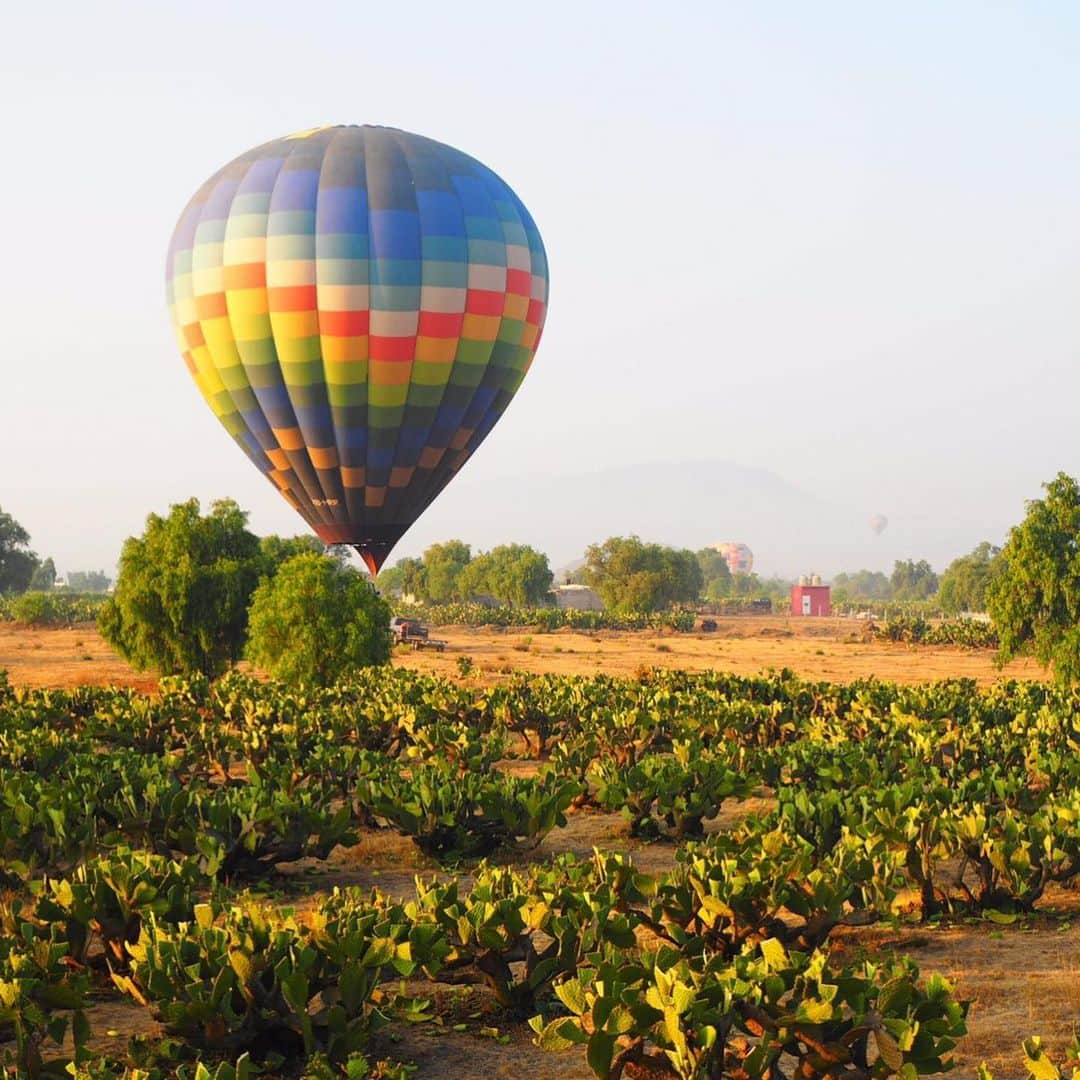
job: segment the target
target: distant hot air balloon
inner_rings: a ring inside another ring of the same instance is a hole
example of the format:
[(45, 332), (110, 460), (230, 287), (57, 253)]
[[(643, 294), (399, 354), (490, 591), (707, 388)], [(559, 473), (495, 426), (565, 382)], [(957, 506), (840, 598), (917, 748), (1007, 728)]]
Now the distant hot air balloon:
[(732, 574), (750, 574), (753, 567), (753, 555), (751, 550), (744, 542), (722, 542), (712, 545), (712, 549), (723, 556)]
[(880, 514), (875, 514), (870, 517), (869, 522), (871, 528), (877, 536), (881, 534), (888, 524), (888, 518)]
[(398, 540), (474, 452), (509, 405), (532, 361), (540, 339), (548, 295), (548, 270), (542, 241), (533, 220), (513, 191), (487, 167), (449, 146), (401, 130), (369, 126), (315, 128), (253, 149), (219, 170), (196, 193), (177, 223), (166, 262), (168, 301), (181, 352), (201, 392), (228, 432), (324, 542), (354, 545), (374, 575)]

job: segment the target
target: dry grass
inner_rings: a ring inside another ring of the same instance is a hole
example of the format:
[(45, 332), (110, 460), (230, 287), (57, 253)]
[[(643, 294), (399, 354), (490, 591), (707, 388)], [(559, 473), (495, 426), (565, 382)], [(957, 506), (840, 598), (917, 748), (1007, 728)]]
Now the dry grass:
[(21, 686), (69, 688), (81, 685), (100, 685), (113, 684), (151, 690), (156, 687), (156, 677), (135, 671), (106, 645), (92, 623), (64, 629), (36, 629), (0, 622), (0, 670), (6, 670), (12, 683)]
[(442, 627), (432, 633), (448, 641), (446, 653), (400, 651), (394, 662), (402, 666), (454, 675), (458, 657), (465, 654), (476, 664), (480, 678), (494, 679), (507, 664), (515, 670), (564, 674), (603, 673), (631, 675), (643, 665), (695, 671), (714, 669), (750, 675), (771, 667), (787, 667), (806, 677), (841, 682), (874, 676), (882, 680), (910, 683), (953, 677), (972, 678), (984, 686), (1004, 677), (1042, 679), (1042, 670), (1028, 659), (1015, 662), (1002, 671), (995, 666), (992, 652), (948, 646), (926, 647), (864, 640), (865, 624), (848, 618), (812, 619), (749, 616), (720, 619), (716, 633), (576, 632), (566, 630), (530, 636), (528, 650), (515, 649), (521, 639), (520, 631), (491, 628)]

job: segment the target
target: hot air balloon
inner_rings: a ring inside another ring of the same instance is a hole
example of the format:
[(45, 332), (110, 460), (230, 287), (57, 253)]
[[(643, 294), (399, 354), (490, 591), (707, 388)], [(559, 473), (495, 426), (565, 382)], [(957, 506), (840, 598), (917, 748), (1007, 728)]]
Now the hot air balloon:
[(712, 545), (712, 549), (723, 556), (732, 574), (749, 574), (753, 567), (753, 555), (751, 549), (743, 542), (722, 542)]
[(871, 528), (876, 535), (880, 535), (887, 526), (889, 520), (883, 515), (879, 514), (875, 514), (870, 517), (869, 522)]
[(208, 179), (190, 200), (175, 229), (167, 257), (167, 299), (180, 350), (197, 386), (230, 435), (325, 543), (355, 546), (374, 575), (404, 533), (474, 452), (504, 412), (528, 370), (540, 340), (548, 297), (548, 266), (538, 229), (516, 194), (490, 169), (456, 149), (415, 134), (372, 125), (317, 128), (270, 142), (239, 156)]

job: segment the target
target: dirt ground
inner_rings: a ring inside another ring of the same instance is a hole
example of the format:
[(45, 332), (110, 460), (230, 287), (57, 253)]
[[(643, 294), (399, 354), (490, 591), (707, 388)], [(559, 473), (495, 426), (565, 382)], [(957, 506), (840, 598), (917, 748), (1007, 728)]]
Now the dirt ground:
[[(554, 633), (450, 627), (431, 631), (448, 642), (446, 653), (398, 651), (394, 663), (457, 677), (460, 657), (471, 659), (476, 681), (495, 681), (510, 671), (631, 674), (641, 666), (726, 670), (748, 674), (786, 666), (808, 677), (842, 681), (869, 676), (909, 683), (963, 675), (986, 685), (1000, 678), (1041, 678), (1043, 672), (1031, 662), (1018, 662), (999, 672), (989, 651), (918, 647), (865, 641), (863, 624), (851, 619), (722, 618), (717, 633)], [(867, 928), (842, 937), (840, 947), (853, 955), (910, 954), (925, 974), (938, 971), (955, 982), (959, 995), (972, 1001), (968, 1035), (957, 1050), (958, 1076), (974, 1076), (978, 1063), (986, 1059), (998, 1080), (1023, 1080), (1021, 1039), (1039, 1033), (1058, 1056), (1080, 1024), (1080, 891), (1049, 894), (1038, 919), (1010, 926), (977, 923), (922, 929)], [(527, 1027), (508, 1022), (482, 988), (438, 986), (434, 991), (443, 1024), (393, 1025), (372, 1048), (379, 1054), (417, 1063), (416, 1080), (488, 1080), (493, 1077), (586, 1080), (591, 1075), (579, 1054), (552, 1055), (533, 1047)], [(15, 685), (66, 687), (110, 682), (150, 690), (156, 683), (113, 655), (92, 626), (37, 631), (0, 623), (0, 665)], [(335, 885), (374, 887), (394, 896), (410, 892), (414, 874), (435, 872), (407, 840), (388, 833), (372, 835), (352, 850), (339, 849), (324, 863), (298, 863), (265, 887), (267, 898), (302, 911)], [(518, 862), (572, 850), (586, 858), (594, 847), (631, 851), (643, 870), (655, 873), (671, 865), (675, 849), (669, 844), (632, 841), (619, 815), (577, 814), (534, 852), (517, 857)], [(110, 1002), (90, 1014), (97, 1049), (120, 1050), (128, 1034), (156, 1030), (143, 1009)]]
[[(655, 666), (696, 671), (714, 669), (750, 675), (771, 668), (789, 667), (805, 677), (843, 682), (873, 676), (886, 681), (913, 683), (952, 677), (973, 678), (983, 686), (1003, 678), (1040, 679), (1044, 672), (1031, 660), (1018, 660), (999, 671), (989, 650), (918, 646), (865, 640), (866, 623), (840, 618), (744, 617), (719, 618), (715, 633), (575, 632), (564, 630), (544, 634), (525, 629), (450, 627), (432, 628), (432, 636), (447, 640), (447, 651), (397, 649), (395, 664), (456, 676), (460, 657), (470, 658), (480, 678), (493, 679), (512, 670), (566, 674), (632, 674), (641, 667)], [(135, 672), (109, 649), (91, 623), (68, 629), (37, 630), (0, 622), (0, 667), (15, 685), (63, 687), (111, 683), (154, 689), (154, 678)]]
[(869, 640), (866, 622), (844, 618), (741, 617), (717, 618), (718, 630), (710, 633), (646, 632), (574, 632), (565, 629), (546, 634), (524, 629), (450, 627), (432, 628), (431, 635), (448, 641), (445, 653), (399, 651), (394, 662), (417, 669), (455, 674), (459, 657), (466, 655), (488, 676), (508, 668), (532, 672), (579, 674), (603, 673), (630, 675), (643, 665), (696, 671), (714, 669), (752, 675), (769, 668), (787, 667), (806, 677), (843, 682), (873, 676), (885, 681), (912, 683), (955, 677), (973, 678), (983, 686), (1003, 678), (1042, 679), (1043, 671), (1031, 660), (1019, 660), (1000, 670), (995, 666), (991, 650), (917, 646)]

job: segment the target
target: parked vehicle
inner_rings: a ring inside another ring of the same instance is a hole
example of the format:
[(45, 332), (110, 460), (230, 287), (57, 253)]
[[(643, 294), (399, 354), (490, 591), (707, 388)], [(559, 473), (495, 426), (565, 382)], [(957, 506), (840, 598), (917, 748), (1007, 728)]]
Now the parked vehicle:
[(429, 629), (418, 620), (406, 617), (396, 616), (391, 621), (390, 627), (393, 638), (395, 644), (407, 644), (416, 649), (430, 648), (440, 652), (444, 651), (447, 644), (445, 640), (433, 639), (429, 636)]

